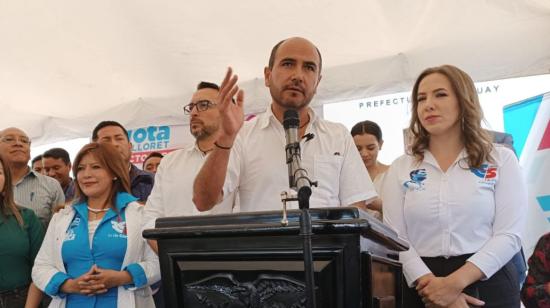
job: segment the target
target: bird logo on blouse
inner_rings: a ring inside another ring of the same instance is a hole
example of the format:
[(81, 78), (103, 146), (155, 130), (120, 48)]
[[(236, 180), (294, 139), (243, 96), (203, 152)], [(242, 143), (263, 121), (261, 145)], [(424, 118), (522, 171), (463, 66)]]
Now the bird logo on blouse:
[(410, 191), (421, 191), (425, 190), (423, 180), (424, 182), (427, 178), (427, 174), (426, 169), (417, 169), (410, 172), (410, 180), (403, 183), (403, 186)]
[(75, 239), (76, 235), (76, 234), (74, 231), (75, 228), (78, 227), (81, 221), (82, 220), (78, 217), (75, 217), (72, 222), (71, 222), (65, 235), (64, 241), (71, 241)]
[(497, 172), (498, 170), (496, 166), (487, 164), (482, 164), (480, 168), (470, 168), (470, 171), (479, 178), (481, 179), (481, 183), (495, 184), (497, 176)]
[(79, 226), (80, 222), (80, 217), (75, 217), (69, 226), (70, 229), (72, 229)]
[(111, 223), (113, 230), (120, 234), (126, 234), (126, 222), (124, 221), (116, 221), (112, 220)]
[(70, 229), (66, 232), (65, 236), (64, 241), (71, 241), (75, 239), (76, 235), (74, 231), (74, 229)]

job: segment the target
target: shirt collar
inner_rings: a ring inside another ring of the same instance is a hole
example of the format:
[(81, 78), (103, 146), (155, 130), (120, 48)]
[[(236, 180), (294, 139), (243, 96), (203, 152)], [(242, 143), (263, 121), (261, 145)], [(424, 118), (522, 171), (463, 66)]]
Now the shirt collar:
[(130, 194), (125, 192), (118, 192), (116, 196), (115, 205), (117, 209), (119, 212), (121, 211), (130, 203), (138, 200), (139, 199)]
[(37, 178), (38, 177), (37, 175), (38, 173), (33, 170), (30, 168), (29, 168), (26, 174), (15, 184), (16, 186), (23, 182), (27, 177), (33, 177)]
[[(432, 153), (427, 149), (424, 152), (424, 157), (423, 161), (434, 166), (439, 168), (439, 165), (436, 160)], [(467, 160), (468, 158), (468, 154), (465, 148), (463, 148), (455, 160), (452, 165), (453, 165), (457, 163), (461, 161), (459, 160)]]
[(212, 152), (213, 148), (209, 151), (208, 152), (204, 152), (199, 148), (197, 140), (193, 145), (193, 146), (188, 148), (189, 151), (195, 152), (203, 156), (205, 156)]
[[(282, 126), (282, 123), (280, 123), (273, 113), (272, 110), (271, 105), (266, 111), (258, 116), (258, 120), (259, 126), (262, 130), (268, 127), (271, 122), (274, 125), (278, 125)], [(308, 113), (310, 117), (310, 122), (309, 120), (308, 126), (311, 126), (316, 125), (317, 121), (318, 123), (319, 118), (313, 109), (309, 107), (307, 107), (308, 109)]]
[[(115, 206), (119, 214), (126, 208), (128, 204), (134, 201), (136, 201), (139, 199), (126, 192), (118, 192), (115, 198)], [(80, 202), (72, 206), (80, 216), (85, 218), (89, 217), (87, 211), (88, 204), (85, 200), (84, 202)], [(112, 212), (111, 208), (106, 215)]]

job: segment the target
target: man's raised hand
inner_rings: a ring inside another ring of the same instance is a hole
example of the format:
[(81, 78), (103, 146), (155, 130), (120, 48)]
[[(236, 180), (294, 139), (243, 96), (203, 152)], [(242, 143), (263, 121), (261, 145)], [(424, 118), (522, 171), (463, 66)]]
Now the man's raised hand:
[(227, 71), (224, 79), (221, 84), (218, 99), (218, 107), (220, 114), (220, 135), (217, 141), (219, 145), (226, 147), (231, 147), (236, 137), (238, 132), (242, 126), (244, 121), (244, 112), (243, 108), (244, 96), (244, 91), (237, 86), (238, 76), (234, 74), (230, 66)]

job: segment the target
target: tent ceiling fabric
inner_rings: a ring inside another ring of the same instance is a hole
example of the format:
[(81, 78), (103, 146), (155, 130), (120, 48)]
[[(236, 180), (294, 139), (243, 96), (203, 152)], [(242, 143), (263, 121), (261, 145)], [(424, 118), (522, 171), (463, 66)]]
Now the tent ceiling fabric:
[(550, 2), (545, 0), (427, 1), (318, 0), (294, 1), (287, 0), (187, 1), (104, 0), (88, 1), (61, 0), (57, 1), (0, 1), (0, 127), (17, 126), (25, 129), (37, 144), (87, 136), (98, 121), (112, 118), (132, 127), (151, 124), (176, 124), (188, 121), (181, 111), (199, 80), (220, 81), (227, 66), (233, 66), (246, 92), (246, 109), (250, 112), (260, 111), (270, 103), (268, 93), (263, 83), (263, 70), (273, 45), (280, 40), (292, 36), (305, 36), (318, 46), (323, 56), (323, 76), (314, 105), (409, 89), (416, 75), (424, 68), (445, 63), (455, 64), (468, 72), (478, 81), (546, 73), (550, 73)]

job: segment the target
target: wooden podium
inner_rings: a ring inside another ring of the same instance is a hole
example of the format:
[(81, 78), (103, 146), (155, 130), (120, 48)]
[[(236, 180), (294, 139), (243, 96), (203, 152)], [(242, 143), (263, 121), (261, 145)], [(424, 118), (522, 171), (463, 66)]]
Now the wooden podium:
[[(143, 234), (145, 238), (158, 240), (162, 280), (167, 307), (222, 307), (226, 308), (257, 307), (305, 307), (305, 288), (302, 238), (299, 234), (299, 211), (288, 211), (288, 226), (281, 226), (281, 211), (204, 216), (163, 218), (157, 220), (155, 229), (145, 230)], [(355, 208), (340, 207), (336, 208), (310, 208), (313, 229), (312, 246), (314, 262), (317, 307), (402, 307), (402, 277), (401, 265), (396, 261), (398, 251), (409, 249), (406, 244), (398, 239), (393, 231), (365, 213)]]

